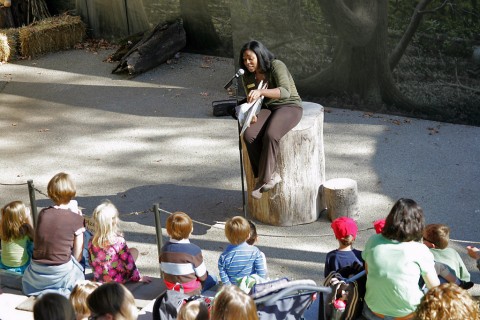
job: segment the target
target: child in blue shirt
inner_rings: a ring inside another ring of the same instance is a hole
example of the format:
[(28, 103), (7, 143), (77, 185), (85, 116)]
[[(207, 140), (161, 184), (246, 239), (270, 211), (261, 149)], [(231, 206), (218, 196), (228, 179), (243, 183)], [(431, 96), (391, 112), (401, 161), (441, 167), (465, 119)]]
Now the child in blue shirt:
[(220, 256), (218, 262), (218, 266), (221, 279), (223, 285), (237, 284), (237, 279), (247, 276), (255, 274), (262, 278), (267, 279), (266, 266), (264, 257), (259, 249), (253, 245), (249, 245), (246, 241), (249, 239), (251, 230), (249, 222), (244, 218), (240, 216), (236, 216), (227, 220), (225, 227), (225, 234), (230, 243), (225, 250)]
[(338, 249), (328, 252), (326, 258), (324, 272), (324, 276), (327, 277), (332, 271), (336, 271), (342, 268), (357, 265), (357, 267), (363, 267), (364, 262), (361, 256), (361, 251), (351, 248), (356, 238), (358, 230), (357, 224), (353, 219), (346, 217), (341, 217), (334, 220), (331, 225), (334, 232), (335, 236), (339, 243)]

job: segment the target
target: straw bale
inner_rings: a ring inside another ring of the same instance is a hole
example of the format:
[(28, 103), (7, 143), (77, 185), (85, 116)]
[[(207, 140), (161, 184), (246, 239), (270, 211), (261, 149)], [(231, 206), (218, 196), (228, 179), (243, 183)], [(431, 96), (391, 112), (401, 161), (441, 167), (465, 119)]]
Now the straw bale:
[(86, 28), (80, 17), (78, 16), (60, 15), (35, 22), (27, 26), (20, 28), (19, 32), (20, 54), (25, 57), (30, 57), (41, 54), (73, 48), (78, 43), (84, 40)]
[(9, 59), (10, 55), (10, 47), (8, 43), (8, 39), (6, 35), (2, 33), (0, 33), (0, 60), (1, 62), (5, 62)]
[(18, 29), (14, 28), (8, 29), (0, 29), (0, 61), (4, 62), (12, 60), (18, 56)]

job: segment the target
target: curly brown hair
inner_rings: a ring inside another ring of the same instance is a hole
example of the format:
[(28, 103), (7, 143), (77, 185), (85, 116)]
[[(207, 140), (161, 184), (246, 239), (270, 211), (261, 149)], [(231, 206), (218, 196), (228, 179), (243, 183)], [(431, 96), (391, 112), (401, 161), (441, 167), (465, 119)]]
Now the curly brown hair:
[(414, 320), (476, 320), (480, 319), (480, 314), (478, 302), (474, 300), (468, 292), (457, 285), (453, 283), (445, 283), (430, 289), (421, 300), (421, 301), (417, 308)]

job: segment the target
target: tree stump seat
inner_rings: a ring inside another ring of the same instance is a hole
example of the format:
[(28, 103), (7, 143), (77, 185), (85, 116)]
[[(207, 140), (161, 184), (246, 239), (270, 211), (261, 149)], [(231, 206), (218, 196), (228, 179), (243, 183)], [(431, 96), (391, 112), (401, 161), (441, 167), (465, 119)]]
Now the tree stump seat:
[(310, 223), (317, 220), (323, 208), (321, 198), (320, 188), (325, 179), (325, 162), (323, 140), (323, 130), (324, 110), (321, 105), (310, 102), (303, 102), (303, 116), (299, 124), (284, 136), (280, 141), (279, 151), (276, 170), (283, 180), (271, 190), (262, 194), (262, 198), (258, 200), (251, 196), (255, 181), (245, 144), (242, 139), (243, 160), (247, 183), (248, 199), (248, 210), (251, 217), (264, 223), (277, 226), (289, 226)]
[(344, 216), (349, 217), (353, 219), (357, 219), (359, 215), (357, 187), (357, 181), (347, 178), (335, 178), (327, 181), (323, 184), (322, 189), (323, 197), (327, 211), (327, 215), (330, 221), (332, 221), (339, 217)]

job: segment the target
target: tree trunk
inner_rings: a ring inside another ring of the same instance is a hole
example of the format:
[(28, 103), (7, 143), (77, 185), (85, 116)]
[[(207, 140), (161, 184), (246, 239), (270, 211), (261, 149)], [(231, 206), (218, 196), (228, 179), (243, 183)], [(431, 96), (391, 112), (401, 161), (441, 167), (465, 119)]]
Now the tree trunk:
[(366, 105), (382, 107), (385, 102), (391, 108), (402, 109), (420, 117), (430, 117), (441, 114), (447, 115), (446, 110), (438, 110), (425, 105), (419, 105), (407, 98), (395, 85), (389, 63), (389, 54), (387, 49), (388, 23), (388, 2), (375, 0), (357, 0), (353, 1), (341, 0), (318, 0), (324, 14), (338, 35), (334, 58), (329, 68), (297, 82), (303, 89), (302, 94), (315, 95), (321, 92), (323, 96), (333, 95), (338, 96), (346, 95), (361, 101)]
[(330, 179), (323, 184), (322, 189), (323, 197), (327, 211), (327, 215), (330, 221), (332, 221), (339, 217), (344, 216), (354, 219), (358, 219), (359, 215), (357, 182), (354, 180), (346, 178), (337, 178), (335, 179)]
[(0, 29), (4, 29), (13, 28), (15, 27), (15, 23), (13, 18), (12, 11), (10, 7), (0, 7)]
[(212, 49), (221, 47), (221, 41), (214, 27), (211, 14), (208, 9), (208, 0), (180, 0), (180, 8), (184, 26), (187, 36), (187, 50), (195, 52), (202, 52), (207, 48)]
[(0, 28), (16, 28), (24, 26), (29, 24), (35, 21), (42, 20), (50, 16), (45, 0), (13, 0), (11, 6), (7, 8), (2, 6), (0, 9)]
[(288, 226), (309, 223), (317, 220), (323, 207), (323, 202), (321, 198), (320, 187), (325, 179), (325, 163), (323, 143), (323, 107), (317, 104), (303, 101), (304, 113), (302, 119), (298, 125), (289, 132), (280, 140), (279, 153), (277, 160), (276, 170), (283, 180), (271, 190), (262, 194), (262, 198), (258, 200), (251, 197), (252, 188), (256, 186), (247, 151), (242, 138), (243, 152), (243, 160), (247, 182), (248, 200), (248, 209), (251, 216), (255, 219), (268, 224), (279, 226)]

